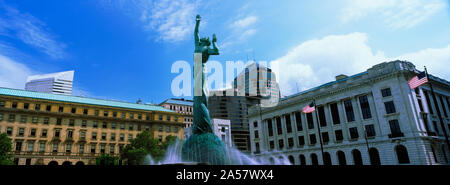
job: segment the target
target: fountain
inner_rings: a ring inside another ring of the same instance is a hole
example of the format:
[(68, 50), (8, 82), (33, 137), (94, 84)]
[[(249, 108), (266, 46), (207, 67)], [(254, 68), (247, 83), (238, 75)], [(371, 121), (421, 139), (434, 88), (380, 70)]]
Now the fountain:
[[(283, 161), (276, 157), (273, 161), (265, 160), (259, 162), (253, 159), (234, 148), (226, 147), (218, 137), (213, 132), (208, 109), (207, 108), (207, 97), (208, 91), (204, 88), (206, 80), (205, 69), (205, 65), (208, 60), (210, 55), (219, 55), (219, 51), (216, 45), (217, 40), (215, 34), (213, 34), (212, 43), (212, 48), (210, 48), (211, 43), (208, 37), (199, 39), (199, 27), (201, 16), (197, 15), (194, 35), (195, 39), (194, 64), (194, 121), (192, 127), (192, 135), (183, 143), (179, 140), (178, 140), (168, 148), (165, 159), (157, 164), (200, 164), (223, 165), (247, 165), (270, 164), (290, 164), (285, 155)], [(151, 158), (151, 156), (147, 156), (148, 164), (156, 164)]]

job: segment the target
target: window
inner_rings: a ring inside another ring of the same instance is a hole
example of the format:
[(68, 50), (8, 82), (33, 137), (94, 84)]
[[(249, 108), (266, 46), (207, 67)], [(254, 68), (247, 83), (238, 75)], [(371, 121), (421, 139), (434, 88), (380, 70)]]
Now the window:
[[(142, 118), (142, 114), (138, 114), (138, 119), (141, 120)], [(167, 120), (170, 121), (170, 120), (171, 119)]]
[(272, 119), (269, 119), (267, 120), (268, 124), (268, 134), (269, 136), (273, 136), (273, 130)]
[(130, 119), (134, 119), (134, 114), (132, 113), (130, 113), (129, 116)]
[(38, 123), (38, 117), (37, 116), (33, 116), (32, 119), (32, 123)]
[(111, 133), (111, 140), (113, 141), (117, 140), (115, 138), (115, 133)]
[(62, 123), (62, 118), (57, 118), (56, 126), (57, 125), (61, 125)]
[(67, 137), (68, 139), (72, 139), (73, 137), (73, 130), (68, 130), (67, 133)]
[(93, 144), (91, 146), (91, 153), (94, 154), (96, 153), (96, 146), (97, 145)]
[(3, 119), (3, 113), (0, 113), (0, 121), (4, 120)]
[(255, 139), (259, 138), (259, 132), (258, 131), (254, 131), (254, 135)]
[(368, 137), (374, 137), (376, 135), (374, 127), (374, 125), (372, 124), (368, 125), (365, 125), (366, 135)]
[(170, 132), (171, 130), (171, 126), (167, 126), (166, 128), (166, 132)]
[(108, 123), (104, 122), (103, 121), (102, 128), (107, 128), (107, 124)]
[(355, 119), (352, 103), (351, 100), (346, 100), (345, 99), (344, 104), (347, 120), (347, 122), (351, 122), (356, 120)]
[(335, 130), (335, 133), (336, 141), (342, 141), (343, 139), (343, 134), (342, 130)]
[(296, 123), (297, 125), (296, 124), (297, 128), (297, 131), (302, 131), (303, 129), (301, 119), (301, 112), (295, 112)]
[(83, 109), (83, 113), (84, 115), (88, 115), (88, 109)]
[(253, 126), (254, 128), (258, 127), (258, 122), (256, 121), (253, 122)]
[(441, 96), (439, 96), (441, 105), (442, 107), (442, 109), (444, 113), (445, 117), (449, 117), (448, 116), (445, 105), (443, 99), (443, 97)]
[(7, 130), (7, 135), (10, 136), (12, 135), (13, 129), (12, 127), (8, 127)]
[(126, 113), (123, 113), (122, 111), (121, 116), (124, 120), (126, 117)]
[(388, 101), (390, 102), (384, 102), (386, 113), (387, 114), (395, 113), (396, 112), (395, 108), (394, 103), (393, 101)]
[(44, 117), (43, 123), (45, 124), (49, 124), (49, 117)]
[(159, 115), (159, 120), (162, 121), (163, 120), (163, 116), (161, 115)]
[(332, 103), (334, 104), (330, 104), (330, 107), (332, 116), (333, 124), (340, 124), (339, 110), (338, 109), (337, 103)]
[(391, 130), (391, 134), (389, 134), (389, 137), (392, 138), (399, 137), (403, 137), (403, 133), (401, 131), (400, 126), (398, 120), (394, 119), (396, 120), (391, 120), (389, 121), (389, 125)]
[(146, 115), (146, 119), (147, 121), (150, 120), (150, 115)]
[(325, 143), (329, 142), (329, 136), (328, 132), (323, 132), (322, 135), (322, 139), (323, 143)]
[(357, 139), (359, 136), (358, 132), (357, 127), (351, 127), (353, 128), (349, 128), (350, 134), (350, 138), (353, 139)]
[[(131, 141), (133, 137), (133, 135), (132, 134), (128, 134), (128, 141)], [(161, 135), (160, 137), (162, 137)]]
[(70, 119), (69, 122), (69, 126), (74, 126), (75, 124), (75, 120), (74, 119)]
[(304, 136), (298, 136), (298, 143), (301, 147), (302, 146), (306, 143), (305, 142)]
[(275, 148), (274, 143), (274, 141), (270, 141), (269, 143), (271, 151), (272, 150)]
[(52, 151), (56, 153), (57, 151), (58, 153), (58, 143), (53, 143), (53, 150)]
[(80, 144), (79, 147), (79, 153), (81, 154), (85, 153), (84, 152), (85, 147), (84, 144)]
[(104, 140), (106, 140), (107, 134), (106, 133), (102, 133), (101, 139)]
[(126, 129), (125, 128), (125, 124), (123, 123), (121, 123), (120, 128), (122, 130)]
[(99, 116), (99, 110), (95, 110), (94, 113), (95, 116)]
[(106, 117), (108, 116), (108, 111), (104, 111), (104, 115), (103, 113), (104, 117)]
[(396, 153), (397, 155), (398, 163), (401, 164), (406, 164), (410, 163), (409, 157), (408, 154), (406, 147), (405, 147), (402, 145), (397, 145), (395, 148)]
[(30, 130), (30, 135), (31, 137), (35, 137), (36, 135), (36, 128), (35, 130), (34, 128)]
[(171, 116), (166, 116), (167, 121), (170, 121), (171, 120)]
[(82, 127), (86, 127), (87, 125), (87, 120), (82, 120)]
[(110, 154), (114, 154), (115, 150), (115, 146), (114, 145), (110, 145)]
[(120, 134), (119, 139), (120, 141), (124, 141), (124, 134)]
[[(150, 126), (149, 125), (145, 125), (145, 129), (146, 131), (150, 131)], [(176, 132), (175, 130), (176, 133), (178, 131), (178, 127), (175, 127)]]
[(28, 110), (29, 108), (29, 103), (24, 103), (24, 109)]
[(321, 127), (325, 127), (326, 125), (326, 119), (325, 115), (324, 108), (325, 107), (322, 106), (318, 107), (318, 109), (319, 123)]
[(314, 129), (314, 123), (312, 115), (312, 113), (307, 113), (306, 116), (307, 117), (308, 129)]
[(54, 137), (58, 138), (59, 136), (60, 138), (60, 130), (58, 129), (57, 128), (54, 132)]
[(19, 131), (18, 136), (24, 136), (24, 128), (19, 128)]
[(16, 144), (15, 152), (16, 151), (22, 151), (22, 142), (21, 141), (17, 141)]
[(41, 137), (47, 137), (47, 129), (43, 129), (41, 133)]
[(0, 107), (5, 107), (5, 101), (0, 101)]
[(277, 134), (280, 135), (283, 133), (282, 130), (281, 119), (282, 118), (278, 117), (276, 119), (277, 130)]
[(71, 108), (71, 113), (76, 113), (76, 108)]
[(70, 144), (66, 144), (66, 153), (71, 153), (71, 151), (72, 145)]
[(129, 123), (129, 130), (133, 130), (133, 124), (131, 123)]
[(278, 144), (280, 150), (282, 150), (284, 147), (284, 141), (285, 140), (282, 139), (278, 140), (279, 144), (278, 142), (279, 146)]
[(40, 104), (35, 104), (35, 109), (36, 111), (40, 111)]
[(316, 138), (315, 134), (310, 134), (309, 136), (310, 140), (310, 143), (311, 145), (315, 145), (317, 141), (316, 142)]
[(390, 88), (386, 88), (381, 90), (382, 97), (386, 97), (391, 96), (391, 92)]
[(137, 130), (140, 131), (142, 130), (141, 125), (142, 124), (137, 124)]
[(85, 140), (86, 135), (86, 131), (82, 131), (81, 133), (80, 131), (80, 138), (81, 140)]
[(371, 116), (370, 106), (368, 100), (367, 95), (363, 96), (360, 96), (359, 99), (362, 113), (363, 117), (363, 119), (369, 119), (373, 116)]
[(98, 126), (98, 122), (97, 121), (93, 121), (93, 128), (97, 128)]
[(27, 116), (25, 115), (21, 115), (20, 120), (21, 123), (26, 123), (27, 121)]
[(162, 136), (158, 136), (158, 139), (161, 143), (162, 141)]
[(28, 150), (26, 151), (30, 152), (33, 152), (34, 148), (34, 143), (30, 143), (32, 142), (28, 143)]
[(40, 143), (40, 147), (39, 151), (41, 152), (45, 152), (45, 143)]
[(12, 108), (15, 109), (17, 108), (18, 103), (17, 102), (13, 102), (12, 104)]
[(13, 114), (9, 114), (9, 118), (8, 121), (10, 122), (14, 122), (15, 120), (15, 115)]
[(64, 107), (60, 106), (59, 105), (58, 112), (63, 112), (63, 108)]
[(93, 140), (97, 140), (97, 133), (95, 132), (93, 132), (91, 137), (92, 137)]
[(51, 105), (47, 105), (46, 107), (46, 111), (51, 111)]
[(113, 112), (113, 117), (117, 117), (117, 112)]
[(116, 123), (112, 122), (114, 123), (111, 123), (111, 129), (116, 129)]

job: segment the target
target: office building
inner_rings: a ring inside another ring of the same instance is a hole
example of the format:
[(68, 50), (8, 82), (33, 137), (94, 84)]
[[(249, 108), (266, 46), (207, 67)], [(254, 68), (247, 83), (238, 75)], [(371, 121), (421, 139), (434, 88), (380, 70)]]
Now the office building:
[(25, 87), (25, 90), (30, 91), (50, 93), (56, 94), (71, 95), (72, 93), (73, 82), (74, 76), (74, 71), (72, 70), (73, 71), (68, 71), (55, 73), (38, 75), (30, 76), (27, 79)]

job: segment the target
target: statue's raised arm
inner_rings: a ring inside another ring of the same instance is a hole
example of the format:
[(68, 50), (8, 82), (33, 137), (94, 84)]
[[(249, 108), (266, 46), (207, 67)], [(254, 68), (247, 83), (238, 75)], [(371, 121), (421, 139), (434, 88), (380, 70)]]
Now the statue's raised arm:
[(198, 50), (200, 46), (199, 47), (200, 43), (199, 45), (200, 40), (199, 35), (199, 26), (201, 19), (200, 15), (197, 15), (196, 18), (196, 24), (194, 33), (195, 41), (195, 49)]

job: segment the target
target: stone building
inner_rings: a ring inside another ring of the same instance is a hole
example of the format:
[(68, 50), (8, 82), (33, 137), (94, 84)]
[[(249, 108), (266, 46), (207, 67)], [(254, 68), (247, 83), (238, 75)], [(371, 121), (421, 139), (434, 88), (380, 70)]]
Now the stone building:
[(193, 100), (188, 100), (183, 98), (177, 99), (179, 98), (171, 98), (169, 99), (168, 99), (159, 104), (161, 106), (167, 109), (180, 113), (184, 116), (184, 120), (183, 121), (185, 124), (185, 128), (190, 127), (192, 126), (193, 122)]
[(139, 104), (81, 97), (35, 92), (5, 88), (0, 88), (0, 132), (5, 133), (9, 136), (12, 142), (12, 150), (15, 163), (20, 165), (75, 164), (79, 165), (86, 164), (95, 164), (95, 158), (103, 154), (119, 156), (121, 149), (131, 141), (140, 132), (145, 130), (150, 132), (162, 142), (169, 135), (183, 139), (183, 115), (159, 106)]
[[(407, 82), (419, 72), (412, 63), (405, 61), (392, 61), (376, 65), (364, 72), (350, 76), (341, 75), (337, 76), (336, 80), (302, 92), (283, 98), (277, 106), (266, 108), (252, 107), (249, 111), (250, 133), (252, 149), (252, 155), (259, 160), (277, 161), (282, 153), (294, 164), (308, 165), (315, 164), (362, 164), (366, 165), (373, 164), (392, 165), (405, 164), (424, 165), (449, 163), (450, 155), (437, 114), (428, 83), (411, 90)], [(450, 114), (449, 104), (450, 92), (450, 83), (446, 80), (430, 75), (430, 81), (436, 94), (439, 108), (444, 121), (444, 128), (449, 134)], [(316, 111), (308, 114), (302, 113), (302, 108), (311, 103), (315, 98), (316, 104)], [(323, 157), (321, 151), (320, 140), (323, 140)]]

